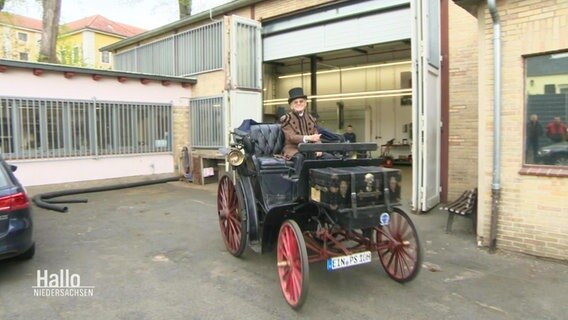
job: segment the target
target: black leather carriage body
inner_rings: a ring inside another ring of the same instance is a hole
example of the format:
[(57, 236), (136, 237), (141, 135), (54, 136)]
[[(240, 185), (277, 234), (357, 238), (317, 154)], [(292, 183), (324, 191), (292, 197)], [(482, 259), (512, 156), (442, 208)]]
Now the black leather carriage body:
[(336, 218), (338, 223), (347, 229), (354, 229), (371, 227), (379, 224), (380, 214), (386, 210), (388, 205), (395, 205), (400, 204), (400, 185), (401, 177), (400, 170), (373, 166), (360, 166), (356, 167), (310, 169), (310, 200), (328, 209)]

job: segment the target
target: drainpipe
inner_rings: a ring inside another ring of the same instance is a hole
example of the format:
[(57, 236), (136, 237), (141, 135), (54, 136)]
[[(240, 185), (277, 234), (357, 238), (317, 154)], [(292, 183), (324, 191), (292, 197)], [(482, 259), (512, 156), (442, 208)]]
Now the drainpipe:
[(500, 148), (501, 133), (500, 129), (501, 125), (501, 37), (501, 28), (499, 15), (497, 11), (495, 0), (488, 0), (487, 2), (493, 23), (493, 32), (494, 66), (494, 111), (493, 160), (492, 202), (491, 212), (490, 239), (489, 252), (494, 254), (496, 247), (496, 238), (498, 218), (498, 213), (501, 187), (500, 184)]

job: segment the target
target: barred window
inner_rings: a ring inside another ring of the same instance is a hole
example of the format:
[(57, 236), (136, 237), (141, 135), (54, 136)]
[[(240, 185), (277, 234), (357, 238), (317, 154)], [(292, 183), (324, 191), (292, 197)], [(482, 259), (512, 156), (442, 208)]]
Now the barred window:
[(65, 100), (0, 97), (0, 147), (6, 159), (29, 159), (110, 155), (140, 153), (171, 152), (172, 108), (170, 104), (152, 104), (133, 102), (120, 102), (88, 100)]
[(191, 132), (190, 133), (192, 146), (199, 148), (203, 148), (220, 147), (224, 146), (224, 119), (223, 96), (211, 96), (213, 97), (196, 98), (190, 99)]

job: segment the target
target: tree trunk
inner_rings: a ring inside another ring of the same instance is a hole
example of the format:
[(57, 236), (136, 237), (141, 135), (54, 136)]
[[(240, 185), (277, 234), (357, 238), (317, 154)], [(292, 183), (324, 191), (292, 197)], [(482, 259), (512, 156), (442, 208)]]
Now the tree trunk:
[(42, 0), (43, 10), (43, 25), (41, 46), (39, 58), (38, 60), (41, 62), (58, 63), (56, 52), (56, 45), (58, 36), (61, 7), (61, 0)]
[(178, 0), (179, 6), (179, 15), (180, 19), (183, 19), (191, 15), (191, 12), (192, 0)]

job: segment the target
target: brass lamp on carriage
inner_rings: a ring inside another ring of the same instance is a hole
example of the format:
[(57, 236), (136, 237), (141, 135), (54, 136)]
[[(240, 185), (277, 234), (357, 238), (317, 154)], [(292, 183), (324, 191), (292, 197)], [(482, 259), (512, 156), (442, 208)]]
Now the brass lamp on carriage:
[(241, 165), (244, 161), (244, 155), (241, 150), (237, 149), (233, 149), (228, 153), (227, 158), (228, 162), (233, 166), (236, 167)]

